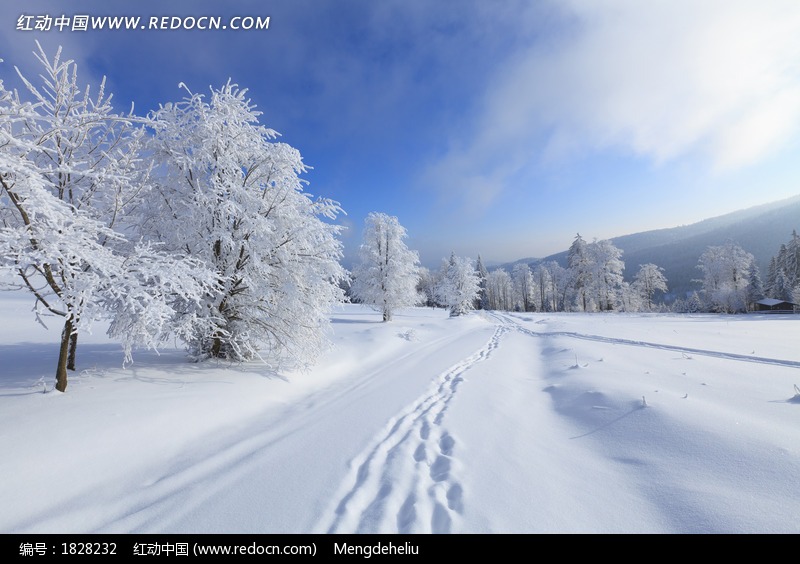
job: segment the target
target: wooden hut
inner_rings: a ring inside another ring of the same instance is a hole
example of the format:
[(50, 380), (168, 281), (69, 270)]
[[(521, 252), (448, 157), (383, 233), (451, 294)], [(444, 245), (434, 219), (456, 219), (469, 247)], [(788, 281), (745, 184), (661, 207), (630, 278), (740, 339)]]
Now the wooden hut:
[(797, 304), (787, 301), (770, 298), (765, 298), (756, 302), (757, 311), (762, 312), (794, 312)]

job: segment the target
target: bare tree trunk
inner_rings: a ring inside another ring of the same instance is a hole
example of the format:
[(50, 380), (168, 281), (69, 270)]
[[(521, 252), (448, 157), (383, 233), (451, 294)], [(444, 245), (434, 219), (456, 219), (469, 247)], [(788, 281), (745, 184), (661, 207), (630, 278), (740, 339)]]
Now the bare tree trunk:
[(56, 391), (65, 392), (67, 385), (67, 361), (69, 353), (69, 349), (73, 327), (72, 317), (68, 317), (65, 323), (64, 328), (62, 333), (60, 349), (56, 375)]
[(214, 337), (212, 343), (210, 351), (210, 356), (214, 358), (218, 358), (221, 356), (222, 346), (222, 340), (218, 337)]
[(78, 332), (73, 332), (70, 338), (69, 349), (67, 364), (67, 369), (74, 371), (75, 369), (75, 365), (76, 351), (78, 339)]

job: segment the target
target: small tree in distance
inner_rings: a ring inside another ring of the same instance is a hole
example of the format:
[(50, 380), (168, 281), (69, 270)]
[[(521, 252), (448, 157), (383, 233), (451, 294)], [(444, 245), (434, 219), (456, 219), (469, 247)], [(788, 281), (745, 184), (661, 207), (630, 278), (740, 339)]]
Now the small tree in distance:
[(480, 279), (470, 259), (456, 256), (452, 253), (449, 261), (444, 262), (442, 268), (442, 278), (437, 290), (438, 301), (449, 308), (451, 317), (460, 316), (474, 309), (474, 305), (480, 293)]
[(724, 246), (709, 246), (699, 259), (697, 268), (701, 270), (703, 274), (702, 283), (706, 301), (714, 311), (725, 313), (745, 312), (747, 308), (747, 287), (749, 283), (748, 274), (751, 265), (754, 261), (754, 256), (729, 240)]
[(483, 310), (488, 309), (487, 282), (488, 276), (488, 271), (484, 265), (480, 254), (479, 253), (477, 260), (475, 269), (479, 280), (479, 295), (476, 301), (476, 309), (480, 309)]
[(355, 299), (381, 312), (383, 321), (391, 321), (394, 311), (400, 308), (413, 306), (424, 300), (417, 290), (419, 275), (419, 260), (417, 252), (408, 249), (404, 241), (407, 236), (406, 229), (400, 225), (398, 218), (382, 213), (372, 212), (366, 217), (362, 244), (360, 248), (360, 262), (353, 271), (353, 282), (351, 293)]
[(648, 311), (652, 310), (653, 300), (656, 291), (668, 292), (667, 280), (663, 273), (664, 269), (652, 263), (641, 265), (633, 283), (633, 288), (640, 296)]

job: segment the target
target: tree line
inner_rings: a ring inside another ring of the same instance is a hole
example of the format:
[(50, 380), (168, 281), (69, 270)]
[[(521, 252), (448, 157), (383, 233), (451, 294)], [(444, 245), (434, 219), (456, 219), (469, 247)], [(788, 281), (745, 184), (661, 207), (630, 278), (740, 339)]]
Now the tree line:
[[(652, 263), (640, 265), (632, 281), (625, 281), (623, 275), (625, 267), (621, 250), (608, 240), (587, 242), (579, 233), (568, 248), (566, 268), (555, 261), (541, 262), (532, 267), (526, 263), (516, 263), (510, 273), (502, 268), (487, 270), (479, 254), (476, 261), (453, 254), (436, 271), (421, 267), (417, 253), (407, 250), (403, 241), (407, 234), (395, 218), (381, 214), (371, 214), (365, 231), (360, 266), (354, 271), (355, 281), (350, 294), (353, 300), (382, 308), (385, 320), (389, 320), (393, 309), (423, 304), (430, 307), (445, 307), (454, 317), (472, 310), (497, 310), (527, 312), (696, 312), (741, 313), (756, 310), (758, 301), (766, 297), (795, 303), (800, 300), (800, 238), (795, 231), (771, 261), (767, 279), (763, 284), (754, 256), (730, 240), (721, 246), (709, 246), (698, 259), (697, 267), (702, 276), (696, 280), (701, 288), (689, 295), (666, 300), (669, 290), (664, 269)], [(380, 260), (374, 259), (376, 232), (395, 233), (395, 239), (382, 243), (383, 254)], [(395, 266), (396, 278), (385, 270), (383, 277), (370, 274), (383, 262), (387, 264), (405, 263), (402, 271)], [(393, 284), (400, 284), (404, 289), (402, 300), (387, 298)]]

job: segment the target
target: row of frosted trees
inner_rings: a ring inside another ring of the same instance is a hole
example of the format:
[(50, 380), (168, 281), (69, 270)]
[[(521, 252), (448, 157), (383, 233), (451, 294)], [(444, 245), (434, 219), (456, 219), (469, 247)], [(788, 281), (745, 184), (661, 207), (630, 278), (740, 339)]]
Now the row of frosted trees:
[(698, 259), (700, 289), (689, 296), (675, 299), (668, 306), (663, 299), (669, 288), (663, 269), (654, 264), (641, 264), (631, 283), (623, 280), (624, 264), (621, 258), (622, 252), (609, 241), (595, 241), (588, 244), (579, 234), (569, 248), (566, 268), (553, 261), (538, 264), (532, 269), (525, 263), (516, 264), (510, 274), (502, 269), (486, 272), (478, 260), (478, 271), (481, 281), (481, 295), (478, 308), (525, 311), (661, 311), (737, 313), (756, 310), (756, 302), (765, 297), (796, 303), (800, 301), (800, 237), (794, 231), (789, 241), (782, 245), (770, 262), (767, 278), (763, 282), (754, 256), (731, 241), (719, 246), (709, 246)]
[[(651, 263), (641, 265), (631, 282), (624, 281), (622, 251), (607, 240), (587, 242), (578, 234), (569, 248), (566, 268), (554, 261), (536, 264), (533, 268), (525, 263), (517, 263), (510, 272), (503, 269), (488, 271), (479, 255), (473, 266), (472, 260), (452, 255), (435, 271), (419, 267), (416, 252), (401, 277), (406, 291), (402, 301), (405, 306), (422, 302), (429, 306), (449, 308), (452, 315), (459, 315), (471, 309), (554, 312), (559, 311), (659, 311), (736, 313), (754, 310), (758, 300), (767, 297), (796, 302), (800, 296), (800, 238), (795, 231), (771, 261), (766, 284), (762, 282), (754, 256), (731, 241), (719, 246), (709, 246), (699, 258), (697, 267), (702, 276), (696, 281), (702, 288), (690, 296), (675, 299), (668, 305), (663, 302), (668, 287), (663, 268)], [(374, 299), (364, 293), (363, 284), (367, 277), (362, 265), (356, 274), (353, 296), (364, 303), (374, 303)], [(362, 251), (376, 247), (366, 243), (374, 237), (375, 217), (369, 224)], [(404, 230), (392, 245), (394, 249), (405, 248), (401, 241), (405, 235)], [(382, 223), (392, 222), (399, 228), (396, 218), (383, 217)], [(387, 282), (381, 282), (381, 288), (388, 288)]]
[(623, 275), (625, 265), (621, 258), (623, 252), (606, 239), (588, 243), (578, 234), (568, 250), (566, 269), (554, 261), (537, 264), (532, 270), (528, 264), (516, 264), (510, 274), (503, 270), (491, 271), (486, 277), (486, 295), (485, 306), (490, 309), (529, 311), (651, 311), (659, 308), (655, 300), (658, 294), (668, 291), (666, 279), (661, 268), (653, 264), (641, 265), (632, 283), (624, 282)]
[(766, 278), (763, 285), (763, 292), (766, 297), (796, 303), (800, 302), (800, 237), (794, 229), (788, 242), (781, 245), (776, 255), (771, 258), (768, 269)]
[(510, 273), (504, 269), (486, 270), (479, 256), (476, 267), (479, 279), (480, 293), (476, 306), (480, 309), (520, 311), (652, 311), (662, 307), (654, 301), (658, 295), (668, 290), (666, 279), (661, 268), (653, 264), (641, 265), (632, 283), (623, 280), (624, 263), (621, 259), (622, 251), (606, 240), (587, 242), (578, 234), (568, 250), (566, 269), (554, 261), (537, 264), (533, 269), (526, 263), (517, 263)]
[(503, 269), (487, 270), (479, 256), (476, 262), (453, 254), (435, 272), (419, 266), (418, 255), (405, 247), (406, 232), (395, 218), (382, 214), (370, 214), (365, 228), (359, 264), (355, 269), (350, 295), (356, 301), (371, 305), (382, 312), (384, 321), (390, 320), (393, 310), (421, 303), (434, 307), (447, 307), (454, 317), (474, 309), (518, 311), (651, 311), (658, 307), (654, 299), (658, 293), (667, 291), (667, 282), (662, 269), (652, 264), (642, 265), (633, 282), (629, 284), (623, 280), (624, 264), (621, 259), (621, 251), (609, 241), (586, 243), (579, 234), (569, 249), (567, 269), (553, 261), (537, 265), (533, 270), (526, 263), (517, 264), (510, 274)]

